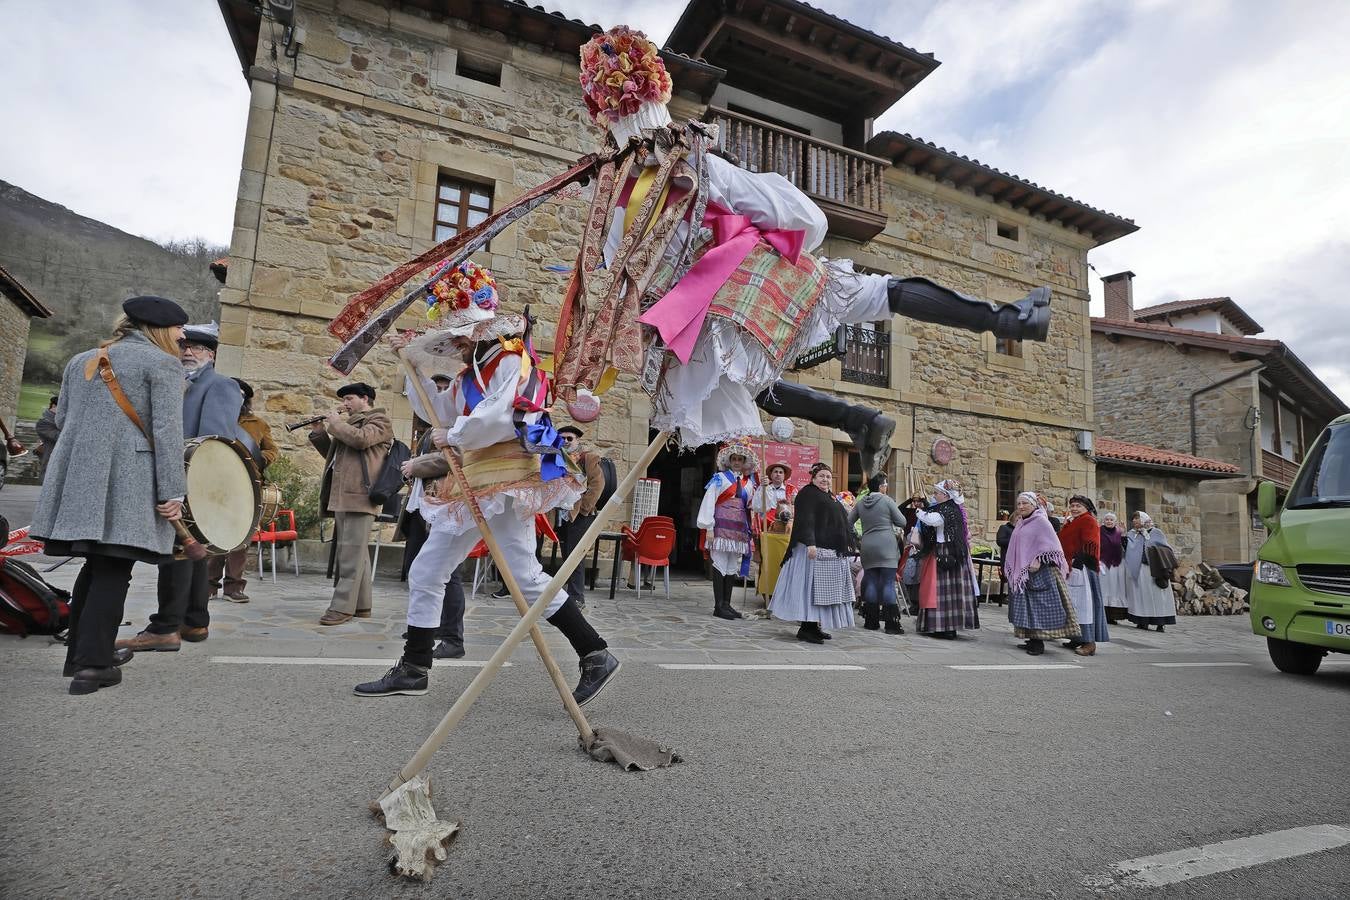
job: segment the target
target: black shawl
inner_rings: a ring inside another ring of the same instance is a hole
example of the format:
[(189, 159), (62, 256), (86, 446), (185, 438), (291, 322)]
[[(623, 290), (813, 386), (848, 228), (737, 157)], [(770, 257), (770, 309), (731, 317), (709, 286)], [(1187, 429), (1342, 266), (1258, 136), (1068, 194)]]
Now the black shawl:
[(807, 484), (797, 493), (794, 503), (794, 521), (788, 548), (788, 556), (797, 545), (813, 546), (835, 550), (842, 555), (856, 555), (856, 534), (848, 523), (846, 511), (839, 501), (813, 484)]
[(939, 545), (936, 540), (936, 528), (921, 523), (921, 536), (923, 543), (923, 553), (938, 552), (938, 563), (949, 569), (957, 568), (963, 561), (968, 563), (969, 556), (964, 518), (961, 506), (953, 500), (948, 500), (931, 508), (927, 512), (935, 512), (943, 516), (943, 527), (944, 543)]

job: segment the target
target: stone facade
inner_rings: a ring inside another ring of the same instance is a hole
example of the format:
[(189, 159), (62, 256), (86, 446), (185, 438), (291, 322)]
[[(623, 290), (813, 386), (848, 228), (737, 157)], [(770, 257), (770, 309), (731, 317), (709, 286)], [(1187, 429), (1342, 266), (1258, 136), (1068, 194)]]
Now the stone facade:
[[(220, 370), (248, 378), (262, 397), (257, 407), (275, 426), (329, 407), (341, 379), (322, 364), (337, 346), (323, 329), (346, 298), (432, 242), (437, 178), (443, 173), (492, 186), (494, 208), (563, 169), (598, 142), (579, 97), (575, 59), (462, 23), (434, 20), (358, 0), (301, 0), (295, 17), (308, 34), (291, 75), (289, 62), (276, 73), (263, 41), (256, 62), (229, 270), (222, 299)], [(959, 476), (967, 490), (974, 534), (988, 538), (996, 528), (992, 473), (999, 458), (1024, 463), (1027, 485), (1057, 497), (1095, 489), (1092, 462), (1077, 449), (1077, 432), (1093, 428), (1086, 257), (1092, 238), (897, 167), (886, 173), (888, 228), (864, 245), (832, 236), (823, 252), (879, 271), (928, 276), (959, 290), (999, 300), (1016, 299), (1037, 283), (1054, 286), (1052, 338), (1013, 357), (999, 353), (993, 338), (917, 323), (892, 323), (889, 388), (846, 383), (836, 362), (803, 373), (802, 380), (883, 409), (897, 419), (892, 478), (908, 467), (926, 484), (936, 477)], [(548, 347), (566, 277), (544, 267), (573, 263), (584, 205), (580, 195), (549, 204), (500, 235), (477, 259), (495, 271), (509, 309), (531, 303), (544, 329), (539, 345)], [(635, 457), (648, 440), (648, 400), (630, 379), (623, 379), (605, 398), (605, 413), (591, 429), (591, 441), (620, 459)], [(380, 389), (380, 400), (405, 427), (410, 418), (391, 356), (376, 350), (353, 375)], [(797, 440), (819, 445), (826, 460), (847, 436), (800, 424)], [(499, 87), (455, 74), (458, 58), (501, 68)], [(285, 450), (316, 471), (320, 462), (300, 433), (279, 432)], [(942, 469), (927, 456), (936, 435), (953, 441), (957, 457)], [(677, 95), (671, 105), (676, 119), (703, 113), (693, 98)], [(1018, 225), (1018, 241), (997, 237), (994, 218)]]
[(13, 431), (15, 422), (30, 325), (29, 314), (8, 297), (0, 294), (0, 419)]
[(1143, 471), (1110, 465), (1105, 461), (1099, 461), (1096, 470), (1098, 505), (1098, 519), (1104, 512), (1115, 512), (1124, 527), (1129, 527), (1135, 509), (1126, 509), (1126, 489), (1144, 490), (1144, 509), (1167, 537), (1177, 556), (1179, 566), (1190, 569), (1205, 559), (1202, 549), (1202, 510), (1200, 484), (1197, 479), (1185, 476)]

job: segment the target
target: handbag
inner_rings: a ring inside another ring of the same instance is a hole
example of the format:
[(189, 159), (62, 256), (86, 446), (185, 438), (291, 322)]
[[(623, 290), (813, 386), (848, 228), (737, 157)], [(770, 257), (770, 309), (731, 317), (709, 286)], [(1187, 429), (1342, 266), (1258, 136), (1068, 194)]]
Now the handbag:
[(411, 458), (410, 450), (404, 442), (394, 439), (375, 480), (371, 480), (363, 451), (358, 456), (364, 484), (371, 502), (382, 507), (381, 515), (397, 518), (399, 512), (400, 492), (404, 483), (401, 466)]

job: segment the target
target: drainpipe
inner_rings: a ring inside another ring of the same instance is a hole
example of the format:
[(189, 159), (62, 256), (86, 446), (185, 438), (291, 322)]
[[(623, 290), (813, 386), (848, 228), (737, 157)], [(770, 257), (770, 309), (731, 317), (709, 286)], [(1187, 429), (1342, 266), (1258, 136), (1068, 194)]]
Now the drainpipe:
[[(1263, 363), (1251, 369), (1243, 371), (1194, 391), (1189, 396), (1190, 433), (1191, 439), (1191, 455), (1196, 455), (1198, 450), (1198, 440), (1196, 410), (1196, 402), (1199, 395), (1261, 372), (1267, 366)], [(1249, 475), (1254, 475), (1255, 469), (1255, 458), (1253, 454), (1250, 467)]]

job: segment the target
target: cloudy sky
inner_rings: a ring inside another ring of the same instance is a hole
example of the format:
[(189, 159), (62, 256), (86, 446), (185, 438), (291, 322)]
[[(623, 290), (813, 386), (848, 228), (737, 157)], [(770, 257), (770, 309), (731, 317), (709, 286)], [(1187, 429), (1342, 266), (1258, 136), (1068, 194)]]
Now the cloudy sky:
[[(1344, 399), (1350, 400), (1350, 186), (1342, 167), (1350, 152), (1350, 67), (1339, 64), (1350, 29), (1350, 2), (1326, 0), (1273, 4), (1256, 0), (815, 0), (815, 5), (936, 57), (943, 65), (877, 125), (918, 136), (1138, 222), (1142, 230), (1090, 253), (1098, 274), (1134, 270), (1137, 306), (1190, 297), (1232, 296), (1274, 337), (1284, 340)], [(83, 4), (0, 1), (0, 26), (9, 46), (0, 61), (0, 103), (12, 125), (0, 147), (0, 178), (124, 230), (158, 239), (202, 236), (225, 244), (230, 233), (248, 94), (216, 4), (207, 0), (107, 0)], [(630, 23), (663, 40), (684, 4), (643, 0), (623, 5)], [(556, 0), (545, 5), (586, 21), (611, 25), (616, 4), (591, 0)]]

